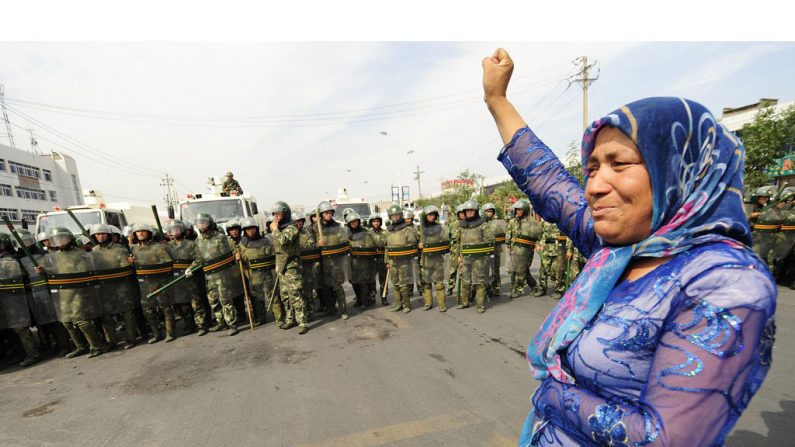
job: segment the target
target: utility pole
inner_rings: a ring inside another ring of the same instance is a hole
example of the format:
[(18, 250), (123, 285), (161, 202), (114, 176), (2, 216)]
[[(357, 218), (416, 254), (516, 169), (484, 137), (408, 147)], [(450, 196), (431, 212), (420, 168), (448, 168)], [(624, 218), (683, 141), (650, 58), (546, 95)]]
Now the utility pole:
[(583, 131), (588, 127), (588, 86), (599, 78), (599, 72), (597, 67), (597, 76), (594, 78), (589, 78), (589, 70), (597, 66), (597, 61), (589, 65), (587, 56), (583, 56), (574, 60), (575, 64), (581, 63), (582, 67), (581, 72), (577, 75), (581, 75), (581, 79), (576, 79), (575, 82), (581, 83), (583, 91)]
[(160, 186), (164, 187), (166, 191), (166, 196), (165, 194), (164, 200), (167, 206), (169, 218), (173, 219), (175, 214), (174, 211), (174, 206), (176, 203), (175, 193), (173, 190), (174, 179), (166, 173), (164, 178), (161, 181)]
[(34, 135), (33, 129), (30, 127), (27, 129), (30, 134), (30, 141), (32, 153), (39, 156), (38, 143)]
[(425, 171), (421, 171), (419, 164), (416, 171), (414, 171), (415, 177), (414, 179), (418, 182), (418, 193), (420, 200), (422, 197), (421, 188), (420, 177), (421, 179), (421, 174), (425, 173)]
[(2, 109), (3, 117), (7, 130), (7, 134), (10, 144), (12, 148), (16, 148), (12, 133), (10, 121), (8, 117), (6, 106), (4, 100), (4, 88), (3, 84), (0, 84), (0, 109)]

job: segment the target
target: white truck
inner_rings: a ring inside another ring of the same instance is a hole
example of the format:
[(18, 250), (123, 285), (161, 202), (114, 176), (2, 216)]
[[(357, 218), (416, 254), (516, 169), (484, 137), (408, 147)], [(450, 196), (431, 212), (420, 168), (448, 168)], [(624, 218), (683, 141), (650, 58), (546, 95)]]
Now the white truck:
[(341, 222), (343, 218), (343, 211), (347, 208), (351, 208), (361, 217), (363, 224), (366, 224), (370, 217), (379, 213), (378, 206), (369, 202), (363, 197), (358, 197), (352, 198), (349, 196), (346, 188), (340, 188), (338, 191), (337, 198), (330, 201), (335, 210), (334, 217)]
[[(135, 223), (144, 223), (157, 225), (150, 206), (142, 205), (134, 205), (127, 202), (105, 202), (101, 192), (94, 190), (87, 190), (83, 192), (84, 205), (66, 207), (74, 213), (82, 225), (87, 226), (98, 223), (113, 225), (120, 229), (127, 225)], [(37, 215), (36, 232), (43, 232), (56, 227), (64, 227), (76, 234), (83, 232), (65, 210), (57, 207), (51, 211)]]
[[(249, 194), (237, 195), (236, 193), (224, 194), (221, 189), (222, 177), (211, 177), (208, 181), (210, 193), (187, 194), (186, 199), (179, 203), (178, 215), (181, 220), (192, 225), (199, 213), (209, 213), (220, 228), (224, 229), (226, 222), (233, 218), (256, 217), (259, 213), (256, 198)], [(263, 230), (263, 222), (258, 222)]]

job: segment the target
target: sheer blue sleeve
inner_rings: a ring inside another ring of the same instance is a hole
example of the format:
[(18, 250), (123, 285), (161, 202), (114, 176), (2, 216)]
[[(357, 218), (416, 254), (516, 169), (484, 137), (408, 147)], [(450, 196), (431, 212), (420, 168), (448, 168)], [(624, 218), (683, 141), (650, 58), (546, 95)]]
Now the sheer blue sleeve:
[(581, 386), (563, 384), (551, 378), (545, 380), (533, 396), (536, 415), (585, 445), (640, 446), (704, 446), (721, 445), (760, 386), (770, 367), (775, 330), (774, 316), (776, 291), (769, 276), (752, 269), (718, 268), (700, 275), (680, 293), (676, 310), (669, 315), (655, 351), (645, 387), (638, 398), (619, 396), (600, 389), (586, 389)]
[(593, 230), (593, 223), (590, 210), (587, 206), (583, 187), (575, 178), (571, 176), (557, 157), (529, 128), (525, 127), (517, 131), (511, 141), (501, 150), (498, 159), (505, 167), (518, 186), (529, 198), (535, 211), (546, 221), (556, 223), (564, 234), (570, 238), (581, 253), (587, 257), (597, 248), (599, 241)]

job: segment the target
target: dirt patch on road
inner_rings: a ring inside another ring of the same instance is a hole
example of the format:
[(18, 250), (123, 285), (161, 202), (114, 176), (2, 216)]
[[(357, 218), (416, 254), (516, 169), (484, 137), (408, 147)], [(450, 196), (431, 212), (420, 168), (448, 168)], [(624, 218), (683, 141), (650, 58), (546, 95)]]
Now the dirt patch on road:
[(198, 359), (186, 356), (164, 360), (157, 358), (151, 360), (142, 365), (133, 376), (126, 380), (113, 382), (106, 384), (106, 388), (118, 388), (128, 393), (135, 394), (154, 394), (166, 391), (186, 389), (207, 381), (212, 380), (215, 373), (223, 369), (236, 369), (257, 367), (274, 361), (283, 364), (296, 365), (314, 356), (315, 351), (303, 351), (287, 348), (276, 348), (266, 343), (253, 343), (217, 352), (210, 352)]
[(384, 340), (391, 335), (391, 331), (385, 328), (377, 326), (376, 324), (358, 324), (353, 327), (351, 335), (348, 340), (350, 342), (376, 340)]
[(56, 401), (50, 402), (28, 410), (23, 413), (23, 417), (36, 417), (45, 415), (50, 413), (54, 411), (57, 405), (61, 402), (57, 400)]

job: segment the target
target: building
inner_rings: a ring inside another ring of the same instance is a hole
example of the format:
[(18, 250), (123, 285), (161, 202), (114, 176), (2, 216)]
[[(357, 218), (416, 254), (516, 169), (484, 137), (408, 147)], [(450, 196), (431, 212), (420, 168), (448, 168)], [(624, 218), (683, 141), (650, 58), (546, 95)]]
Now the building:
[(762, 98), (758, 102), (751, 104), (734, 108), (724, 108), (721, 115), (720, 122), (729, 130), (742, 137), (742, 127), (746, 124), (753, 122), (758, 112), (765, 107), (775, 107), (775, 114), (779, 114), (791, 106), (795, 104), (795, 101), (791, 101), (780, 103), (778, 99)]
[(45, 211), (51, 211), (55, 207), (63, 208), (70, 206), (83, 204), (81, 185), (76, 163), (72, 157), (60, 152), (52, 152), (48, 154), (37, 154), (0, 144), (0, 215), (7, 216), (15, 225), (21, 225), (22, 219), (34, 225), (37, 215)]

